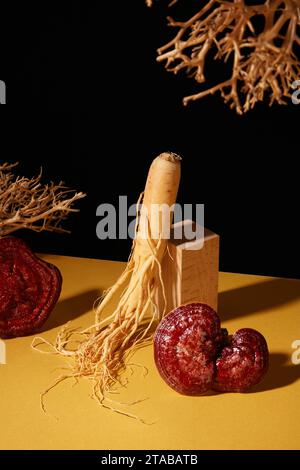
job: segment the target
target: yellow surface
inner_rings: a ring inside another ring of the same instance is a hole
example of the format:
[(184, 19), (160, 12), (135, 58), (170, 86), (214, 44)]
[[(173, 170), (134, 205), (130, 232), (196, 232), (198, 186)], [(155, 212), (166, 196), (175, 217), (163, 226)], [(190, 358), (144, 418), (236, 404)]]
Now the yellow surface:
[[(31, 337), (19, 338), (5, 341), (7, 352), (7, 365), (0, 365), (0, 408), (1, 428), (0, 449), (274, 449), (300, 449), (300, 366), (293, 365), (291, 360), (293, 340), (300, 339), (300, 281), (273, 279), (254, 276), (220, 273), (220, 314), (226, 327), (232, 332), (241, 327), (255, 327), (267, 337), (271, 353), (271, 365), (268, 377), (250, 394), (223, 394), (198, 397), (185, 397), (177, 394), (166, 386), (157, 373), (153, 360), (151, 346), (139, 351), (133, 360), (147, 366), (149, 370), (147, 377), (143, 377), (142, 369), (135, 369), (128, 388), (117, 398), (122, 401), (148, 398), (135, 406), (121, 408), (155, 424), (143, 425), (138, 421), (121, 416), (101, 408), (90, 396), (90, 385), (86, 380), (74, 387), (71, 382), (62, 384), (49, 393), (46, 399), (48, 415), (42, 413), (39, 402), (39, 393), (49, 385), (60, 372), (56, 369), (64, 364), (64, 359), (56, 356), (44, 355), (30, 349)], [(102, 289), (111, 285), (123, 269), (123, 263), (54, 256), (46, 256), (47, 260), (54, 263), (61, 269), (64, 280), (62, 296), (46, 325), (42, 334), (48, 340), (53, 340), (61, 325), (70, 320), (77, 326), (89, 326), (93, 320), (92, 305)]]

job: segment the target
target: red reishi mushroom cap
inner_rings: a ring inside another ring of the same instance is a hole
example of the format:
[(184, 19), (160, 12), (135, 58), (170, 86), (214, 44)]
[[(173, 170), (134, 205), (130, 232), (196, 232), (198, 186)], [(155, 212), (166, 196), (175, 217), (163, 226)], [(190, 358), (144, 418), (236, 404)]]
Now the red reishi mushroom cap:
[(212, 308), (204, 304), (199, 303), (195, 303), (177, 308), (168, 314), (161, 322), (155, 334), (154, 341), (154, 354), (155, 360), (159, 373), (168, 385), (180, 393), (188, 395), (196, 395), (203, 394), (211, 388), (214, 380), (215, 370), (215, 358), (222, 339), (222, 335), (219, 318)]
[(57, 267), (38, 258), (22, 240), (12, 237), (0, 238), (0, 338), (8, 338), (33, 334), (44, 324), (54, 307), (60, 295), (62, 284), (62, 277), (60, 272)]
[(228, 392), (243, 392), (259, 382), (266, 373), (268, 369), (269, 352), (265, 338), (258, 331), (248, 328), (242, 329), (236, 332), (232, 337), (228, 337), (227, 330), (221, 329), (220, 320), (215, 311), (207, 305), (202, 303), (193, 303), (173, 309), (161, 322), (156, 331), (154, 338), (154, 357), (157, 368), (161, 376), (168, 385), (178, 392), (187, 395), (200, 395), (212, 389), (217, 391)]
[(213, 386), (214, 390), (226, 392), (244, 392), (248, 390), (253, 386), (260, 382), (262, 378), (266, 373), (268, 369), (269, 357), (268, 347), (265, 338), (256, 330), (248, 328), (244, 328), (237, 331), (232, 337), (229, 344), (223, 348), (221, 355), (216, 362), (216, 374), (215, 381)]

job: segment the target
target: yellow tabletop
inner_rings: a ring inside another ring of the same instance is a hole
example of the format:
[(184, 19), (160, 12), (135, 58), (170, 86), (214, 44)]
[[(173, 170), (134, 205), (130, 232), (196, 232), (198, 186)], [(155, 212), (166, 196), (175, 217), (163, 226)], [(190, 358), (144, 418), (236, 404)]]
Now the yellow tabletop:
[[(1, 420), (0, 449), (215, 449), (300, 449), (300, 365), (294, 365), (292, 359), (292, 343), (300, 337), (300, 281), (278, 279), (238, 274), (220, 273), (220, 314), (224, 325), (232, 334), (237, 328), (248, 327), (257, 329), (265, 335), (269, 344), (271, 356), (270, 370), (266, 379), (249, 394), (220, 394), (198, 397), (181, 396), (167, 387), (158, 374), (154, 365), (152, 347), (147, 347), (135, 353), (134, 362), (146, 365), (150, 373), (144, 378), (143, 369), (135, 368), (128, 387), (117, 399), (122, 402), (147, 399), (133, 406), (123, 406), (123, 410), (137, 415), (146, 421), (148, 425), (104, 409), (91, 398), (90, 384), (83, 380), (76, 386), (71, 382), (64, 382), (50, 392), (45, 399), (47, 414), (43, 413), (40, 407), (39, 394), (60, 374), (59, 367), (64, 366), (64, 358), (40, 354), (30, 348), (32, 337), (17, 338), (5, 341), (6, 353), (6, 364), (0, 364), (0, 414)], [(62, 296), (45, 327), (42, 336), (49, 341), (53, 341), (60, 327), (70, 319), (75, 327), (86, 327), (93, 322), (92, 304), (101, 291), (113, 283), (124, 267), (123, 263), (56, 256), (43, 257), (58, 266), (62, 272), (64, 280)]]

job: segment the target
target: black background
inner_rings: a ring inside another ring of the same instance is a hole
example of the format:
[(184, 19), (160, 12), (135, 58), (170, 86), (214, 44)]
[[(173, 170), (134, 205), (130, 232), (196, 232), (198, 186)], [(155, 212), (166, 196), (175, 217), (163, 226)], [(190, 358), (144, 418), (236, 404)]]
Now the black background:
[[(184, 109), (181, 98), (198, 89), (192, 80), (165, 72), (163, 65), (155, 63), (156, 49), (170, 38), (173, 32), (166, 26), (167, 2), (161, 0), (151, 10), (145, 7), (143, 0), (115, 2), (25, 2), (13, 5), (2, 17), (2, 25), (8, 27), (1, 34), (2, 53), (0, 77), (7, 85), (7, 105), (1, 107), (1, 160), (20, 161), (19, 171), (29, 176), (37, 173), (42, 165), (45, 180), (63, 180), (70, 186), (87, 192), (88, 197), (77, 205), (81, 208), (80, 214), (71, 217), (66, 225), (73, 230), (71, 235), (20, 233), (36, 250), (78, 256), (125, 260), (129, 253), (130, 241), (99, 241), (96, 237), (96, 207), (103, 202), (116, 203), (119, 195), (128, 195), (129, 203), (134, 203), (143, 188), (148, 166), (153, 158), (163, 150), (172, 150), (183, 156), (183, 172), (179, 201), (187, 203), (205, 203), (206, 226), (221, 235), (221, 270), (291, 277), (300, 277), (298, 221), (299, 181), (298, 161), (299, 119), (300, 106), (257, 105), (254, 110), (241, 117), (226, 107), (219, 96), (209, 97)], [(182, 2), (172, 10), (176, 18), (185, 19), (194, 9), (196, 1)], [(225, 77), (227, 73), (211, 62), (208, 72), (209, 84)]]

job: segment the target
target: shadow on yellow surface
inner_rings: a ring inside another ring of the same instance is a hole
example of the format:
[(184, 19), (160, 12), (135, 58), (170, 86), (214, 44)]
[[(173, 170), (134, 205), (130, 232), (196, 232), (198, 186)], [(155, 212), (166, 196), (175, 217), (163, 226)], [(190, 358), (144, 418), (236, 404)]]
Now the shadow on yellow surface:
[(270, 353), (270, 361), (269, 370), (262, 382), (253, 388), (250, 393), (262, 392), (264, 391), (271, 390), (284, 387), (289, 385), (295, 382), (300, 379), (300, 366), (294, 365), (291, 364), (290, 358), (288, 355), (279, 353)]
[(225, 321), (240, 316), (252, 314), (261, 311), (263, 311), (283, 305), (295, 300), (300, 299), (300, 280), (276, 279), (272, 279), (260, 283), (234, 289), (223, 292), (219, 294), (219, 307), (218, 312), (222, 321)]
[(94, 302), (101, 296), (101, 291), (94, 289), (82, 293), (67, 298), (59, 301), (45, 324), (42, 329), (42, 332), (44, 332), (63, 325), (69, 321), (73, 320), (79, 317), (89, 311), (93, 309)]

